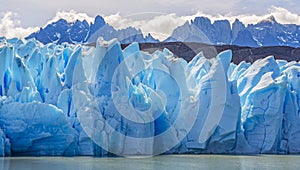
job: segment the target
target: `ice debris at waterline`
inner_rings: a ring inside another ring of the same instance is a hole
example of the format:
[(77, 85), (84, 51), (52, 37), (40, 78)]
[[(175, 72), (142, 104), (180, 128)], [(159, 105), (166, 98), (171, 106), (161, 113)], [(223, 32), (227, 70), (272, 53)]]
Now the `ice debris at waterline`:
[(78, 45), (63, 44), (59, 45), (53, 44), (43, 45), (33, 40), (23, 41), (16, 39), (1, 39), (0, 50), (0, 155), (63, 155), (67, 156), (80, 155), (104, 156), (112, 154), (124, 156), (141, 155), (153, 155), (167, 153), (236, 153), (240, 154), (259, 153), (278, 153), (283, 154), (300, 153), (300, 119), (299, 115), (300, 97), (300, 64), (296, 62), (277, 61), (271, 56), (259, 60), (252, 64), (243, 62), (238, 65), (230, 63), (232, 56), (231, 51), (224, 51), (214, 58), (206, 59), (201, 52), (189, 63), (180, 58), (175, 58), (169, 50), (157, 51), (151, 54), (140, 51), (138, 44), (134, 43), (122, 51), (119, 42), (112, 40), (107, 42), (99, 38), (95, 47)]

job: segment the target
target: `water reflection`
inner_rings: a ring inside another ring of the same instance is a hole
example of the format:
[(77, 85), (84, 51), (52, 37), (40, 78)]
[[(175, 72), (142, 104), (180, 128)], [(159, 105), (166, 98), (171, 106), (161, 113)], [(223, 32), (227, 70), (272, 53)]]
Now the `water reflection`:
[(0, 170), (18, 169), (31, 170), (31, 169), (36, 170), (54, 170), (58, 169), (69, 170), (111, 169), (133, 170), (136, 169), (174, 169), (172, 170), (182, 169), (186, 170), (191, 169), (285, 169), (300, 169), (299, 159), (300, 161), (300, 156), (288, 156), (272, 155), (250, 156), (233, 156), (211, 155), (169, 155), (167, 156), (159, 156), (148, 158), (104, 158), (82, 157), (22, 157), (4, 158), (0, 158)]

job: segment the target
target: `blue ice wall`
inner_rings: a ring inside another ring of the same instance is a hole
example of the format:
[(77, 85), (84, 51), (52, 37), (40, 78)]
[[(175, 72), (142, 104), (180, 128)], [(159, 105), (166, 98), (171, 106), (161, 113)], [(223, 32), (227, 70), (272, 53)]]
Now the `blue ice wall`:
[(114, 155), (127, 156), (144, 155), (148, 156), (166, 153), (187, 153), (246, 154), (251, 153), (294, 154), (300, 152), (300, 119), (299, 115), (300, 93), (300, 64), (296, 62), (277, 61), (271, 56), (258, 60), (252, 64), (243, 62), (238, 65), (231, 63), (232, 55), (231, 51), (225, 51), (210, 59), (206, 59), (202, 52), (198, 54), (188, 63), (184, 60), (176, 57), (167, 49), (150, 54), (139, 50), (139, 45), (135, 42), (122, 51), (120, 44), (117, 40), (105, 41), (99, 38), (95, 46), (87, 46), (64, 44), (59, 45), (53, 44), (43, 45), (33, 40), (23, 41), (16, 39), (7, 40), (3, 38), (0, 43), (0, 156), (19, 155), (64, 155), (68, 156), (83, 155), (101, 156)]

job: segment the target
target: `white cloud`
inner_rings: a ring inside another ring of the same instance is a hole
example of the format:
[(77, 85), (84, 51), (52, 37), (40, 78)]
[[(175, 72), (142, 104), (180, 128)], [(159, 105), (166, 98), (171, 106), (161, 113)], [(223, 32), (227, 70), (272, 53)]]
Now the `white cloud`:
[(7, 38), (12, 38), (16, 37), (19, 38), (23, 38), (33, 32), (37, 31), (39, 29), (36, 27), (29, 27), (25, 28), (21, 27), (21, 22), (17, 18), (18, 15), (15, 13), (11, 12), (7, 12), (2, 14), (3, 17), (0, 20), (0, 34), (1, 36), (5, 36)]
[(58, 11), (54, 17), (54, 18), (48, 21), (47, 24), (51, 24), (50, 23), (58, 21), (60, 19), (64, 19), (69, 22), (75, 22), (77, 20), (81, 21), (85, 20), (89, 22), (90, 23), (94, 21), (94, 17), (89, 16), (85, 13), (76, 12), (75, 10), (72, 10), (68, 11)]
[(211, 19), (212, 21), (226, 19), (230, 21), (230, 23), (233, 23), (235, 20), (237, 18), (245, 24), (247, 25), (250, 24), (254, 24), (260, 22), (260, 21), (269, 17), (272, 15), (276, 18), (277, 22), (281, 23), (282, 24), (295, 24), (300, 25), (300, 17), (299, 15), (288, 10), (284, 8), (280, 7), (272, 6), (267, 10), (268, 12), (267, 14), (261, 15), (249, 14), (233, 15), (229, 14), (223, 15), (210, 15), (200, 12), (196, 13), (195, 15), (189, 16), (184, 16), (184, 18), (190, 20), (196, 17), (197, 16), (205, 16)]
[[(268, 9), (266, 14), (260, 15), (248, 14), (236, 15), (230, 14), (219, 15), (221, 14), (214, 15), (205, 13), (199, 11), (192, 15), (184, 15), (180, 16), (174, 13), (169, 14), (154, 12), (134, 13), (130, 15), (124, 16), (119, 13), (103, 16), (105, 21), (117, 29), (123, 29), (130, 26), (135, 27), (139, 29), (146, 35), (150, 33), (156, 38), (163, 40), (171, 35), (172, 31), (177, 27), (184, 24), (187, 21), (193, 20), (196, 16), (204, 16), (209, 18), (213, 21), (223, 19), (228, 19), (232, 24), (237, 18), (245, 24), (256, 23), (270, 16), (271, 15), (275, 16), (276, 20), (280, 23), (285, 24), (296, 24), (300, 25), (300, 17), (299, 15), (281, 7), (272, 6)], [(21, 27), (21, 23), (18, 19), (18, 14), (11, 12), (6, 13), (2, 14), (2, 20), (0, 17), (0, 35), (3, 35), (9, 38), (16, 37), (22, 38), (28, 35), (32, 32), (37, 30), (37, 27), (31, 27), (25, 28)], [(49, 20), (46, 24), (56, 21), (61, 18), (65, 19), (70, 22), (73, 22), (77, 20), (86, 20), (89, 22), (93, 22), (95, 16), (90, 16), (85, 13), (80, 13), (73, 10), (68, 11), (58, 11), (53, 19)]]
[(284, 8), (278, 7), (273, 6), (270, 10), (271, 15), (273, 15), (277, 20), (279, 22), (283, 24), (295, 24), (300, 25), (300, 16), (298, 14), (290, 12), (290, 11)]
[[(163, 40), (168, 37), (177, 26), (184, 24), (185, 20), (180, 17), (176, 16), (176, 14), (172, 14), (150, 13), (142, 13), (131, 15), (126, 17), (122, 17), (119, 12), (117, 14), (106, 16), (104, 17), (106, 22), (111, 25), (115, 28), (118, 29), (123, 29), (130, 26), (138, 28), (142, 31), (145, 36), (149, 33), (155, 37), (161, 40)], [(140, 18), (138, 15), (144, 16), (142, 17), (147, 19), (139, 19), (135, 20), (134, 18)]]
[[(184, 24), (186, 21), (190, 21), (199, 16), (204, 16), (210, 18), (213, 23), (216, 20), (220, 20), (227, 19), (231, 23), (233, 23), (237, 17), (241, 21), (246, 25), (250, 24), (254, 24), (273, 15), (279, 23), (286, 24), (296, 24), (300, 25), (300, 16), (297, 14), (291, 12), (284, 8), (272, 6), (268, 11), (268, 13), (263, 15), (248, 14), (238, 15), (227, 14), (223, 15), (218, 14), (216, 15), (207, 14), (199, 11), (193, 15), (178, 16), (174, 13), (170, 14), (154, 13), (141, 13), (132, 15), (125, 17), (121, 16), (120, 13), (115, 14), (104, 17), (106, 21), (111, 25), (118, 29), (122, 29), (131, 26), (138, 28), (140, 28), (144, 35), (150, 33), (156, 38), (163, 40), (171, 35), (172, 31), (177, 27)], [(132, 18), (140, 18), (136, 15), (140, 15), (148, 19), (136, 20)], [(153, 17), (147, 17), (151, 15)]]

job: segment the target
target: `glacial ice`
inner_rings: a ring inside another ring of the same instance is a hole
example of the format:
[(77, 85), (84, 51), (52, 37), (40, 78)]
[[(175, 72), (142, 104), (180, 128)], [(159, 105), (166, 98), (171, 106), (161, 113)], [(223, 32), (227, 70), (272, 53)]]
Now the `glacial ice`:
[(255, 154), (262, 153), (283, 154), (300, 153), (300, 118), (299, 114), (300, 98), (300, 64), (296, 62), (288, 62), (281, 60), (276, 60), (271, 56), (258, 60), (252, 64), (243, 62), (237, 65), (231, 63), (232, 55), (231, 51), (222, 52), (212, 59), (206, 59), (203, 53), (197, 54), (192, 61), (188, 62), (175, 56), (167, 49), (150, 54), (139, 50), (138, 43), (133, 43), (123, 50), (117, 40), (105, 41), (99, 37), (95, 46), (76, 45), (64, 43), (59, 45), (53, 44), (44, 45), (34, 40), (22, 41), (18, 39), (10, 39), (0, 38), (0, 156), (39, 155), (63, 155), (67, 156), (86, 155), (99, 156), (118, 155), (122, 156), (151, 155), (177, 153)]

